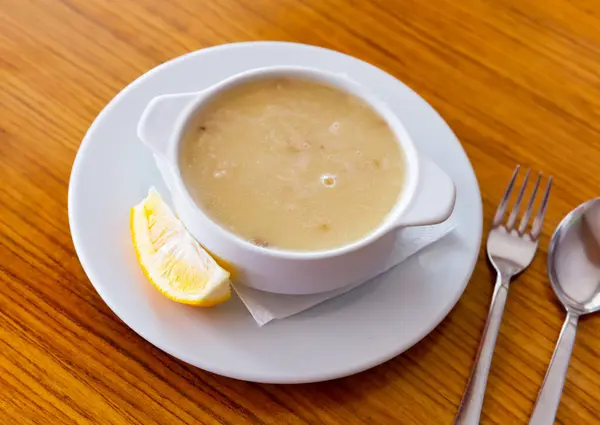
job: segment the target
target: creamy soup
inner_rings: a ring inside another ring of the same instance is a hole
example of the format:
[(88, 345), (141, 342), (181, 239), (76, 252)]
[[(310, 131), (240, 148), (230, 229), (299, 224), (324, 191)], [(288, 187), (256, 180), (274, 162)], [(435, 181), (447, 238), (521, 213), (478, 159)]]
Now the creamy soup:
[(355, 96), (323, 84), (307, 80), (291, 78), (272, 78), (242, 84), (218, 95), (203, 108), (188, 129), (180, 150), (180, 163), (184, 182), (196, 203), (218, 223), (232, 232), (258, 245), (287, 250), (308, 251), (332, 249), (357, 241), (379, 226), (396, 203), (404, 181), (404, 159), (394, 135), (384, 120), (367, 104)]

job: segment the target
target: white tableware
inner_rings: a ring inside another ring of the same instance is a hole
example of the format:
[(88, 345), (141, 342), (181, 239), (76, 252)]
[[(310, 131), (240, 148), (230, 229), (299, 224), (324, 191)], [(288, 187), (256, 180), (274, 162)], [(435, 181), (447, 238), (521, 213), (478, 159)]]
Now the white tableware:
[[(237, 282), (264, 291), (285, 294), (309, 294), (327, 292), (366, 281), (380, 273), (388, 262), (397, 241), (400, 228), (438, 223), (450, 217), (455, 201), (455, 188), (453, 182), (441, 169), (425, 156), (418, 154), (410, 135), (396, 115), (373, 93), (344, 74), (326, 72), (315, 68), (291, 66), (271, 66), (242, 72), (198, 92), (161, 95), (151, 100), (142, 115), (138, 124), (138, 135), (156, 156), (158, 166), (169, 189), (176, 212), (191, 233), (203, 246), (234, 268)], [(200, 111), (211, 99), (236, 86), (253, 81), (278, 77), (308, 79), (330, 85), (361, 98), (377, 111), (393, 131), (405, 157), (406, 169), (405, 183), (396, 205), (380, 226), (360, 240), (332, 250), (312, 252), (285, 251), (257, 246), (230, 232), (215, 222), (195, 204), (182, 180), (179, 164), (180, 144)]]
[[(415, 93), (392, 76), (362, 61), (327, 49), (289, 43), (255, 42), (220, 46), (188, 54), (153, 69), (129, 85), (105, 107), (88, 131), (78, 153), (72, 172), (69, 190), (69, 217), (74, 244), (81, 262), (94, 287), (113, 311), (136, 332), (161, 349), (186, 362), (221, 375), (252, 381), (280, 383), (312, 382), (346, 376), (377, 365), (399, 354), (420, 340), (440, 322), (455, 304), (465, 288), (477, 260), (482, 230), (481, 199), (473, 170), (459, 142), (438, 114)], [(282, 65), (309, 67), (333, 73), (342, 72), (377, 95), (405, 124), (418, 150), (436, 162), (454, 180), (457, 190), (457, 201), (452, 217), (458, 227), (450, 235), (403, 263), (408, 279), (392, 270), (344, 295), (290, 318), (259, 327), (237, 297), (218, 307), (203, 309), (177, 304), (163, 297), (143, 276), (131, 243), (129, 227), (129, 209), (144, 198), (150, 186), (155, 185), (161, 193), (167, 193), (151, 153), (137, 138), (136, 125), (148, 102), (160, 94), (200, 91), (228, 77), (250, 69)]]

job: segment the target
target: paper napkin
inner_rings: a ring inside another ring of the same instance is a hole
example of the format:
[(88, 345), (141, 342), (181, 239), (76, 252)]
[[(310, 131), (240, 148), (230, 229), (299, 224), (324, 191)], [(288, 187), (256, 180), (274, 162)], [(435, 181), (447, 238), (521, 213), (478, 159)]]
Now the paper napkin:
[[(323, 293), (306, 295), (287, 295), (275, 294), (261, 291), (239, 284), (234, 284), (234, 289), (259, 325), (262, 326), (273, 320), (287, 318), (347, 292), (365, 283), (365, 282)], [(402, 267), (402, 262), (423, 249), (441, 239), (452, 231), (455, 227), (455, 223), (452, 217), (445, 222), (437, 225), (408, 228), (401, 230), (394, 249), (389, 261), (383, 268), (380, 274), (386, 272), (394, 267)]]

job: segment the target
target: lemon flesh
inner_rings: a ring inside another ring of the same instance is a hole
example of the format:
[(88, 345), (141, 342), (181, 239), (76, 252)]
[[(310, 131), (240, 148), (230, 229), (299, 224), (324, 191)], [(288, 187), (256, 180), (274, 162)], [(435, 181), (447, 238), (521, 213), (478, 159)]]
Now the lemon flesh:
[(133, 244), (139, 262), (146, 277), (164, 295), (174, 301), (187, 304), (208, 307), (224, 302), (230, 298), (230, 273), (221, 267), (211, 256), (191, 235), (154, 188), (150, 188), (147, 198), (131, 209), (131, 219), (130, 223)]

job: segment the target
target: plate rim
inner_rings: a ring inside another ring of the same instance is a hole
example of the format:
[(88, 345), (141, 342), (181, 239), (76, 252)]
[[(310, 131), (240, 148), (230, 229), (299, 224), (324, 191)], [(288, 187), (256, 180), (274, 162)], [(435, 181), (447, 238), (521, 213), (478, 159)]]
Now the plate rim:
[(477, 198), (477, 215), (479, 222), (477, 229), (477, 240), (466, 275), (447, 308), (439, 311), (426, 329), (408, 341), (401, 344), (397, 349), (388, 351), (384, 356), (377, 356), (369, 362), (360, 362), (357, 366), (347, 367), (342, 371), (335, 371), (331, 373), (318, 373), (318, 376), (308, 376), (292, 379), (285, 376), (280, 379), (262, 378), (251, 371), (244, 373), (232, 373), (218, 366), (202, 364), (182, 353), (176, 353), (156, 338), (150, 337), (138, 326), (132, 326), (117, 312), (111, 298), (105, 291), (103, 286), (93, 282), (102, 280), (93, 270), (92, 261), (83, 254), (84, 232), (79, 232), (73, 206), (80, 179), (82, 158), (92, 142), (90, 134), (103, 122), (102, 118), (110, 112), (118, 100), (125, 96), (144, 79), (177, 61), (184, 61), (187, 57), (213, 50), (225, 50), (233, 47), (276, 46), (286, 46), (320, 50), (348, 57), (387, 74), (396, 79), (393, 75), (363, 60), (347, 54), (323, 47), (300, 43), (279, 41), (248, 41), (216, 45), (189, 52), (162, 63), (142, 74), (122, 89), (100, 111), (86, 132), (78, 148), (71, 170), (68, 188), (68, 211), (69, 227), (76, 255), (88, 279), (103, 301), (123, 323), (155, 347), (180, 360), (206, 371), (234, 379), (260, 383), (283, 384), (322, 382), (356, 374), (380, 365), (407, 351), (428, 335), (447, 317), (462, 296), (474, 272), (481, 248), (483, 231), (483, 207), (480, 188), (471, 162), (459, 140), (446, 122), (432, 106), (402, 81), (397, 80), (422, 100), (429, 108), (441, 120), (456, 139), (469, 167), (469, 178), (474, 185)]

